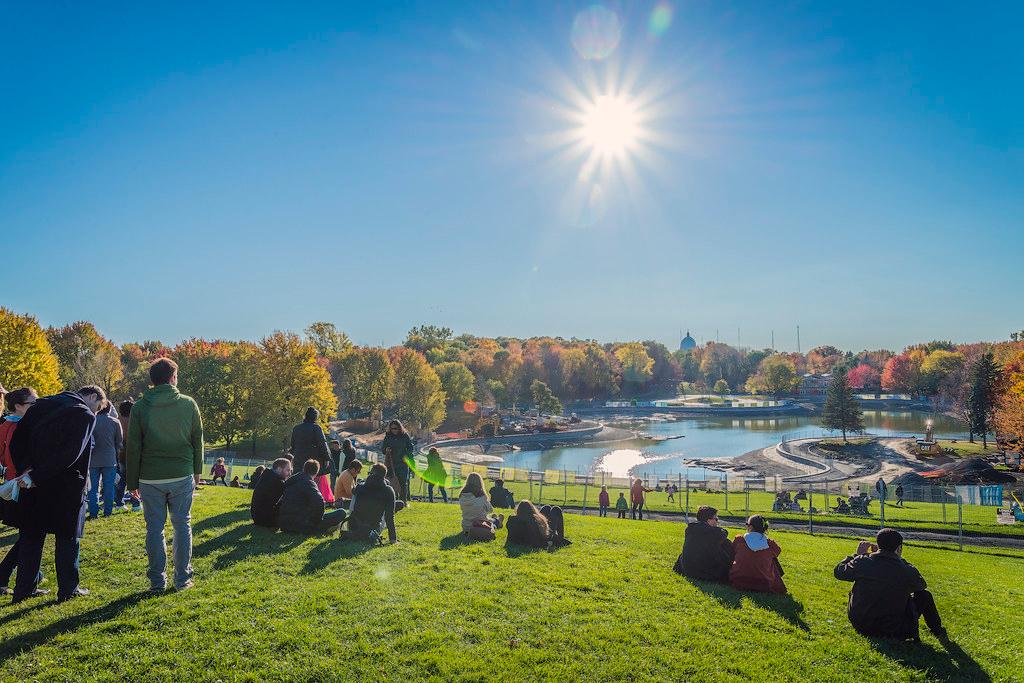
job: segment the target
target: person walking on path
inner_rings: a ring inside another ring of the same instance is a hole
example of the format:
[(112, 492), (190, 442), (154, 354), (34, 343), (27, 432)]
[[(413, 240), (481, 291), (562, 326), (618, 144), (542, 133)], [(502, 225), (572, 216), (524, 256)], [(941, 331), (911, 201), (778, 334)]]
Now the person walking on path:
[[(0, 465), (3, 469), (3, 481), (10, 481), (16, 478), (16, 469), (10, 451), (10, 444), (17, 426), (28, 410), (38, 400), (38, 396), (33, 388), (25, 387), (7, 393), (5, 403), (9, 413), (0, 422)], [(20, 544), (17, 539), (0, 562), (0, 594), (10, 593), (9, 584), (17, 565)], [(17, 503), (0, 500), (0, 521), (16, 529), (19, 525), (17, 517), (18, 512)], [(37, 584), (42, 578), (41, 574), (37, 579)]]
[(834, 569), (835, 579), (854, 582), (848, 601), (848, 617), (855, 630), (865, 636), (909, 640), (919, 640), (919, 620), (922, 616), (931, 632), (941, 640), (947, 637), (932, 595), (927, 589), (925, 580), (914, 566), (902, 558), (903, 538), (899, 531), (885, 527), (876, 534), (876, 543), (860, 542), (855, 555), (843, 559)]
[(405, 429), (400, 421), (392, 420), (388, 426), (387, 432), (381, 444), (381, 450), (385, 457), (385, 466), (392, 475), (397, 484), (396, 494), (399, 499), (408, 503), (409, 499), (409, 490), (410, 466), (414, 453), (414, 445), (411, 437)]
[(599, 495), (599, 516), (606, 517), (610, 506), (610, 497), (606, 486), (602, 485), (601, 491)]
[(782, 568), (778, 560), (781, 550), (777, 543), (766, 536), (768, 521), (762, 515), (753, 515), (746, 521), (747, 533), (736, 536), (733, 542), (734, 560), (729, 572), (729, 583), (735, 589), (745, 591), (779, 593), (786, 593), (786, 588), (782, 578)]
[(86, 515), (86, 485), (96, 413), (106, 404), (106, 395), (98, 386), (85, 386), (77, 392), (65, 392), (38, 400), (27, 411), (15, 431), (10, 444), (11, 454), (22, 489), (17, 505), (20, 528), (17, 578), (12, 601), (18, 603), (36, 594), (45, 537), (51, 534), (55, 537), (55, 564), (58, 587), (57, 599), (61, 602), (89, 593), (79, 583), (79, 553)]
[[(98, 499), (102, 481), (103, 505), (103, 514), (108, 517), (113, 514), (117, 487), (115, 481), (118, 454), (123, 446), (123, 435), (122, 428), (112, 405), (108, 402), (96, 417), (96, 422), (93, 432), (94, 445), (89, 467), (90, 485), (88, 495), (88, 519), (95, 519), (99, 513)], [(122, 504), (118, 500), (118, 508)]]
[(148, 559), (148, 577), (152, 592), (162, 592), (167, 586), (167, 559), (164, 529), (169, 514), (173, 530), (174, 587), (181, 590), (193, 586), (191, 510), (194, 492), (202, 477), (204, 448), (202, 421), (199, 408), (194, 400), (178, 391), (178, 367), (171, 359), (161, 358), (152, 364), (149, 371), (152, 386), (134, 407), (130, 416), (127, 456), (127, 486), (141, 495), (146, 525), (146, 548)]
[(904, 489), (903, 484), (898, 484), (895, 489), (896, 505), (903, 508)]

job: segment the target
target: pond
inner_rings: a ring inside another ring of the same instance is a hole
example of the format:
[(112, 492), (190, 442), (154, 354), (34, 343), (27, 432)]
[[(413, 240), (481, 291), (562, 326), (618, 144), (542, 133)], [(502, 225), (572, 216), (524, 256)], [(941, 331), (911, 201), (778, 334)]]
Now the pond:
[[(748, 418), (723, 416), (649, 421), (617, 420), (606, 423), (654, 436), (683, 436), (658, 443), (647, 440), (632, 440), (610, 443), (513, 452), (505, 458), (505, 465), (535, 470), (556, 469), (585, 472), (600, 468), (614, 476), (642, 473), (651, 475), (680, 473), (695, 478), (721, 475), (707, 472), (702, 468), (686, 468), (684, 461), (696, 458), (723, 457), (736, 457), (756, 449), (774, 445), (786, 437), (791, 439), (818, 436), (839, 436), (821, 428), (819, 416), (786, 416), (759, 418)], [(918, 411), (863, 411), (868, 433), (881, 436), (924, 435), (926, 420), (933, 419), (936, 437), (967, 439), (963, 424), (945, 415)]]

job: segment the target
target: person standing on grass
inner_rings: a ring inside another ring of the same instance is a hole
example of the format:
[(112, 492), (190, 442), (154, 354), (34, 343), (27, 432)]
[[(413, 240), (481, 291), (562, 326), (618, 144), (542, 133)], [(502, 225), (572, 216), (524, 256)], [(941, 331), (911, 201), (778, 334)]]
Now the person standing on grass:
[(285, 482), (278, 513), (278, 523), (282, 531), (306, 534), (317, 534), (339, 529), (340, 525), (344, 522), (349, 513), (343, 509), (337, 509), (325, 514), (326, 505), (318, 487), (319, 463), (311, 458), (304, 463), (301, 471), (293, 475)]
[[(129, 398), (119, 404), (117, 418), (121, 427), (123, 437), (121, 449), (118, 453), (118, 479), (115, 494), (116, 505), (121, 508), (124, 503), (126, 490), (126, 463), (127, 437), (131, 411), (134, 406), (134, 400)], [(135, 496), (130, 496), (131, 511), (139, 511), (142, 502)]]
[(342, 455), (343, 451), (341, 443), (336, 439), (331, 439), (329, 443), (330, 457), (330, 469), (329, 473), (331, 490), (333, 491), (336, 485), (336, 481), (342, 470)]
[(616, 508), (618, 515), (618, 519), (625, 519), (629, 508), (628, 502), (625, 498), (624, 493), (620, 491), (619, 496), (616, 502)]
[(786, 588), (782, 578), (782, 568), (778, 560), (781, 550), (777, 543), (766, 536), (768, 521), (762, 515), (752, 515), (746, 521), (747, 533), (736, 536), (733, 542), (734, 560), (729, 572), (729, 583), (735, 589), (745, 591), (779, 593), (786, 593)]
[(320, 412), (313, 406), (307, 408), (302, 422), (293, 428), (290, 441), (290, 451), (293, 457), (293, 468), (297, 473), (301, 471), (306, 461), (311, 459), (317, 461), (319, 472), (325, 474), (329, 471), (331, 456), (324, 431), (318, 423)]
[(896, 505), (903, 508), (904, 488), (902, 484), (897, 484), (895, 491), (896, 501)]
[(414, 447), (413, 440), (400, 421), (392, 420), (388, 426), (387, 432), (381, 444), (381, 450), (385, 457), (385, 465), (395, 481), (397, 486), (396, 493), (401, 500), (408, 503), (409, 495), (410, 464), (414, 454)]
[(696, 521), (688, 524), (685, 531), (682, 551), (674, 566), (674, 571), (692, 579), (728, 583), (730, 570), (734, 559), (734, 545), (729, 542), (726, 530), (719, 527), (718, 510), (710, 506), (701, 506), (696, 513)]
[(366, 480), (355, 488), (349, 511), (349, 533), (342, 538), (361, 541), (379, 542), (386, 527), (390, 543), (398, 543), (394, 520), (395, 513), (403, 509), (406, 505), (404, 501), (396, 500), (395, 492), (387, 481), (387, 469), (383, 464), (377, 463), (372, 466)]
[(277, 528), (280, 504), (286, 482), (291, 476), (293, 471), (291, 461), (286, 458), (277, 458), (269, 470), (265, 470), (256, 483), (250, 506), (250, 513), (254, 524), (271, 529)]
[(636, 519), (643, 520), (643, 509), (645, 501), (645, 493), (651, 492), (651, 489), (645, 487), (641, 479), (637, 477), (632, 483), (630, 490), (630, 499), (632, 506), (632, 519)]
[(160, 358), (151, 365), (149, 373), (152, 384), (132, 410), (129, 425), (127, 457), (127, 484), (130, 490), (141, 495), (146, 525), (146, 548), (148, 559), (148, 577), (152, 592), (162, 592), (167, 586), (167, 559), (164, 529), (169, 514), (173, 529), (174, 587), (181, 590), (193, 586), (191, 510), (194, 492), (201, 480), (204, 453), (203, 428), (199, 407), (194, 400), (178, 391), (178, 366), (171, 359)]
[(430, 448), (427, 455), (427, 468), (423, 473), (422, 478), (427, 482), (428, 494), (428, 501), (433, 503), (433, 497), (434, 487), (437, 486), (444, 503), (448, 503), (448, 497), (445, 485), (447, 484), (448, 474), (436, 448)]
[(90, 485), (88, 495), (88, 519), (95, 519), (99, 513), (98, 496), (102, 479), (103, 507), (104, 517), (113, 515), (116, 492), (115, 478), (117, 467), (117, 455), (123, 446), (123, 432), (116, 413), (112, 413), (112, 405), (108, 402), (96, 417), (96, 422), (93, 432), (94, 446), (89, 467)]
[(835, 579), (854, 582), (848, 601), (848, 618), (856, 631), (865, 636), (909, 640), (919, 640), (919, 620), (922, 616), (931, 632), (939, 639), (946, 639), (947, 633), (943, 626), (932, 595), (926, 588), (926, 582), (914, 566), (902, 558), (903, 538), (899, 531), (885, 527), (876, 534), (876, 543), (860, 542), (855, 555), (843, 559), (834, 569)]
[(347, 507), (353, 496), (354, 490), (357, 484), (358, 476), (362, 469), (362, 463), (358, 460), (354, 460), (349, 465), (339, 476), (334, 489), (335, 503), (336, 507)]
[[(10, 481), (16, 478), (16, 470), (10, 451), (10, 444), (17, 426), (30, 407), (39, 399), (34, 389), (26, 387), (14, 390), (6, 395), (5, 405), (8, 413), (0, 422), (0, 465), (3, 469), (3, 481)], [(10, 592), (9, 584), (17, 565), (20, 543), (17, 539), (8, 550), (0, 564), (0, 594), (5, 595)], [(16, 529), (19, 525), (17, 503), (0, 500), (0, 521)], [(42, 578), (41, 573), (37, 578), (37, 584)]]
[(493, 508), (483, 488), (483, 481), (479, 473), (474, 472), (469, 474), (459, 497), (463, 533), (475, 540), (494, 540), (496, 531), (502, 527), (504, 516), (492, 514)]
[(93, 440), (92, 435), (97, 413), (106, 403), (105, 393), (97, 386), (85, 386), (77, 392), (65, 392), (38, 400), (28, 409), (15, 431), (10, 444), (11, 454), (22, 490), (17, 504), (20, 528), (17, 578), (12, 601), (17, 603), (39, 594), (37, 586), (45, 538), (51, 534), (55, 537), (55, 563), (59, 603), (89, 593), (79, 585), (79, 553), (86, 515), (86, 484)]
[(600, 494), (599, 495), (599, 516), (606, 517), (610, 504), (610, 497), (606, 486), (602, 485)]

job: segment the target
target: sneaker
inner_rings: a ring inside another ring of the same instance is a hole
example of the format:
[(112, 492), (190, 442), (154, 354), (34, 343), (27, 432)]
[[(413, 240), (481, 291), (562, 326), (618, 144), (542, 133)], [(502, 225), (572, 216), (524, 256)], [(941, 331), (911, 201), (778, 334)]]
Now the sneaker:
[(183, 584), (175, 587), (175, 591), (183, 591), (193, 587), (194, 585), (194, 581), (190, 579)]
[(4, 587), (0, 587), (0, 595), (8, 595), (12, 593), (12, 590), (7, 586), (2, 586)]
[(81, 587), (77, 587), (71, 594), (62, 597), (58, 596), (57, 602), (60, 603), (79, 597), (87, 596), (90, 594), (89, 590)]
[(148, 590), (149, 594), (157, 595), (161, 594), (166, 590), (166, 586), (151, 586)]

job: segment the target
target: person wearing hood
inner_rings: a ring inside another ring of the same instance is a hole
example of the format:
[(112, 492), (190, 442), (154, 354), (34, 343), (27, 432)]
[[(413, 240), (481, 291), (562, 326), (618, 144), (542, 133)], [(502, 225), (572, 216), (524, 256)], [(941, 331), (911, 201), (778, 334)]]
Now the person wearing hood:
[(298, 474), (306, 461), (311, 459), (317, 461), (319, 467), (319, 471), (325, 475), (330, 471), (331, 455), (326, 436), (322, 428), (318, 423), (320, 412), (314, 407), (310, 406), (306, 410), (303, 421), (292, 429), (290, 443), (290, 451), (293, 457), (293, 467)]
[(94, 446), (89, 468), (90, 485), (88, 495), (88, 519), (95, 519), (99, 513), (98, 499), (102, 480), (103, 504), (103, 513), (107, 518), (113, 514), (116, 492), (115, 476), (117, 469), (117, 456), (123, 445), (123, 431), (118, 416), (110, 402), (97, 414), (93, 432)]
[(434, 488), (437, 487), (444, 503), (448, 503), (448, 495), (445, 487), (448, 480), (448, 474), (436, 448), (430, 448), (427, 455), (427, 466), (421, 476), (427, 483), (428, 495), (428, 501), (432, 503), (434, 499)]
[(753, 515), (746, 520), (747, 533), (736, 536), (733, 542), (734, 560), (729, 572), (729, 583), (733, 588), (743, 591), (779, 593), (786, 593), (787, 589), (782, 579), (782, 569), (778, 560), (781, 550), (777, 543), (765, 535), (768, 528), (768, 521), (762, 515)]
[(131, 410), (126, 458), (127, 486), (132, 492), (141, 494), (146, 525), (146, 544), (150, 589), (154, 592), (164, 591), (167, 583), (167, 559), (164, 529), (169, 514), (174, 532), (174, 584), (176, 589), (182, 590), (193, 586), (191, 510), (194, 491), (201, 481), (204, 454), (203, 427), (199, 408), (194, 400), (178, 391), (178, 366), (171, 359), (161, 358), (154, 362), (149, 369), (152, 386)]
[(399, 420), (392, 420), (388, 426), (387, 432), (381, 444), (381, 451), (385, 457), (385, 465), (397, 483), (397, 497), (408, 504), (409, 498), (409, 489), (410, 469), (409, 464), (412, 460), (414, 453), (414, 445), (411, 437)]
[(281, 501), (286, 483), (293, 473), (292, 462), (287, 458), (278, 458), (260, 477), (255, 487), (250, 504), (250, 513), (254, 524), (271, 529), (277, 528)]
[(86, 499), (85, 490), (93, 441), (92, 436), (96, 414), (106, 403), (105, 393), (97, 386), (85, 386), (77, 392), (65, 392), (37, 400), (25, 414), (14, 433), (10, 445), (11, 456), (22, 488), (17, 505), (20, 529), (17, 579), (14, 587), (13, 602), (17, 603), (38, 594), (37, 583), (46, 535), (55, 536), (55, 563), (59, 603), (89, 593), (79, 586), (79, 552), (86, 516)]
[[(18, 424), (33, 404), (39, 399), (34, 389), (27, 387), (23, 387), (8, 393), (4, 402), (9, 413), (0, 422), (0, 465), (3, 469), (3, 481), (10, 481), (16, 478), (16, 469), (10, 451), (10, 443)], [(8, 550), (0, 565), (0, 595), (11, 592), (8, 586), (16, 568), (20, 546), (17, 540)], [(0, 521), (12, 527), (19, 527), (17, 503), (0, 500)], [(42, 578), (41, 573), (37, 578), (37, 584)]]
[(696, 521), (688, 524), (685, 531), (682, 551), (674, 566), (674, 571), (692, 579), (710, 581), (721, 583), (728, 583), (730, 570), (734, 557), (733, 544), (729, 542), (727, 532), (718, 526), (718, 510), (710, 506), (701, 506), (696, 513)]
[(349, 513), (341, 508), (325, 514), (326, 505), (318, 487), (319, 463), (311, 458), (303, 464), (301, 471), (291, 476), (284, 484), (278, 512), (278, 524), (282, 531), (306, 534), (317, 534), (338, 529)]
[(390, 543), (397, 543), (397, 535), (394, 520), (395, 513), (405, 507), (404, 501), (396, 500), (395, 492), (387, 481), (387, 467), (378, 463), (372, 466), (366, 480), (355, 488), (350, 506), (349, 533), (342, 538), (363, 541), (379, 541), (386, 526)]

